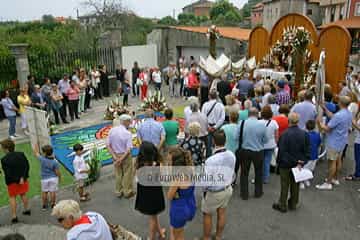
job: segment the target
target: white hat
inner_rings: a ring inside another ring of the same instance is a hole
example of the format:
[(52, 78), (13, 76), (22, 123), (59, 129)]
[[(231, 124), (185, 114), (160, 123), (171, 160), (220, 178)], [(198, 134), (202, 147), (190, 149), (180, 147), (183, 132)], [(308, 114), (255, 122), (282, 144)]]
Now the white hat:
[(127, 114), (123, 114), (121, 116), (120, 114), (119, 120), (121, 121), (125, 121), (130, 120), (133, 118), (129, 115)]

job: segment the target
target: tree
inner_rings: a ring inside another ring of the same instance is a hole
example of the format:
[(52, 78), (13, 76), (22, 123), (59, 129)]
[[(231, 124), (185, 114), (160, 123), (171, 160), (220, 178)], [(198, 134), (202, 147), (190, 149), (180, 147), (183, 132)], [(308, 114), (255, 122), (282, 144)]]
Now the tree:
[(190, 26), (198, 25), (198, 19), (194, 14), (190, 13), (182, 13), (178, 15), (178, 21), (180, 25), (192, 25)]
[(42, 22), (46, 24), (48, 24), (51, 23), (49, 24), (55, 23), (55, 18), (51, 15), (43, 15), (42, 18)]
[(210, 19), (217, 24), (226, 25), (230, 24), (231, 25), (236, 25), (241, 21), (241, 17), (240, 13), (236, 7), (227, 0), (218, 0), (211, 9), (210, 12)]
[(251, 14), (251, 8), (262, 1), (263, 0), (247, 0), (249, 1), (245, 4), (244, 5), (241, 11), (242, 11), (242, 15), (245, 19), (245, 17), (249, 17)]
[(163, 18), (157, 23), (159, 24), (169, 26), (177, 25), (177, 20), (170, 16), (167, 16)]

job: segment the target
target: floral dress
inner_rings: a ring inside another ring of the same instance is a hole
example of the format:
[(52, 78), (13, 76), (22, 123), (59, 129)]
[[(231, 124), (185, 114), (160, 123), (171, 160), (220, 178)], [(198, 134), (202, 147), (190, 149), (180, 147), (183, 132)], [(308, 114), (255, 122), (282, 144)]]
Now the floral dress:
[(204, 142), (197, 137), (190, 136), (190, 137), (185, 139), (180, 145), (184, 150), (187, 150), (191, 152), (192, 159), (195, 166), (200, 165), (203, 163), (204, 163), (205, 157), (204, 159), (205, 146)]

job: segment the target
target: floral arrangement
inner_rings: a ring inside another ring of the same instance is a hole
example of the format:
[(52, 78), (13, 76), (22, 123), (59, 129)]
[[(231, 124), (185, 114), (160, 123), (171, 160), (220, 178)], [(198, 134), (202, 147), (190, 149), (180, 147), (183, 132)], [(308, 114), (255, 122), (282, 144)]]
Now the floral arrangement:
[(104, 119), (107, 120), (113, 120), (118, 116), (122, 115), (123, 114), (128, 114), (129, 112), (121, 103), (119, 95), (118, 97), (117, 95), (114, 99), (109, 102), (105, 112)]
[(209, 40), (211, 36), (214, 35), (215, 35), (215, 38), (218, 39), (222, 36), (221, 35), (219, 29), (214, 25), (213, 25), (209, 28), (208, 29), (206, 35)]
[(144, 100), (140, 107), (141, 109), (142, 110), (151, 109), (158, 112), (163, 111), (167, 106), (166, 100), (162, 95), (160, 91), (154, 91), (156, 92), (152, 95), (150, 92), (148, 97), (144, 99)]
[(299, 27), (291, 26), (292, 27), (285, 28), (283, 32), (282, 39), (277, 41), (266, 56), (263, 59), (263, 64), (271, 67), (282, 66), (287, 69), (290, 69), (294, 67), (293, 60), (295, 58), (295, 54), (300, 53), (304, 53), (305, 57), (306, 57), (305, 61), (309, 61), (311, 56), (311, 52), (307, 50), (307, 46), (312, 43), (311, 36), (310, 32), (303, 27)]

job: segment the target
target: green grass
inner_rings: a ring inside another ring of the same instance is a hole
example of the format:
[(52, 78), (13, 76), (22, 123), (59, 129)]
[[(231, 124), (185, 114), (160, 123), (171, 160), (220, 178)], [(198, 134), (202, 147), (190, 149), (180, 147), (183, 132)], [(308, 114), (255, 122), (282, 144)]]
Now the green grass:
[(173, 108), (175, 118), (176, 117), (178, 117), (183, 118), (184, 116), (184, 106), (178, 106)]
[[(40, 163), (36, 157), (34, 156), (33, 152), (29, 143), (23, 144), (16, 144), (16, 151), (24, 152), (29, 161), (30, 165), (30, 178), (29, 176), (30, 189), (27, 196), (31, 198), (32, 197), (41, 194), (41, 186), (40, 182), (41, 178), (40, 173)], [(3, 173), (0, 177), (0, 207), (8, 204), (8, 199), (7, 188), (5, 184), (4, 176)], [(66, 186), (73, 183), (73, 176), (68, 172), (61, 165), (60, 169), (62, 176), (60, 187)], [(0, 151), (0, 158), (5, 154)]]

